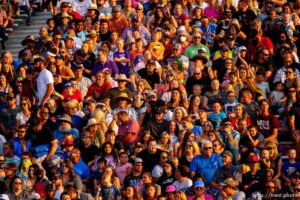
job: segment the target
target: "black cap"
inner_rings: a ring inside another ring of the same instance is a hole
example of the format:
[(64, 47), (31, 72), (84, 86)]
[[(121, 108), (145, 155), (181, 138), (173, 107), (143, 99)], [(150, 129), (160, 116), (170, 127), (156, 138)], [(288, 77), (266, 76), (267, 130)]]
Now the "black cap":
[(165, 113), (165, 107), (164, 106), (160, 106), (155, 108), (155, 113), (159, 114), (164, 113)]
[(46, 185), (45, 190), (46, 191), (55, 191), (56, 189), (55, 185), (50, 183)]
[(74, 66), (74, 70), (79, 69), (84, 69), (84, 66), (81, 64)]
[(40, 62), (44, 62), (45, 64), (45, 59), (42, 57), (39, 56), (34, 59), (34, 63)]
[(155, 65), (155, 61), (153, 60), (148, 60), (147, 63), (147, 65)]

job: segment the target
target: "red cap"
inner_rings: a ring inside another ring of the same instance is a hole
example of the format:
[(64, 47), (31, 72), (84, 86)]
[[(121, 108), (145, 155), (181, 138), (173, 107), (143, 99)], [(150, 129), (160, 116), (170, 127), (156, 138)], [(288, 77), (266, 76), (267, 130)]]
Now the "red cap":
[(259, 157), (255, 154), (250, 154), (248, 157), (248, 162), (259, 162)]
[(74, 144), (73, 140), (69, 140), (69, 139), (65, 141), (64, 144), (66, 146), (73, 146)]

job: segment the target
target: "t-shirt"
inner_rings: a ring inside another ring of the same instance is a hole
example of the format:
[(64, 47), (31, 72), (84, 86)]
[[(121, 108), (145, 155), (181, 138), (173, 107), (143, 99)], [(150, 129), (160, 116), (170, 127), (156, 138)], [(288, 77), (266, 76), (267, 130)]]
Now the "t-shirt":
[(300, 123), (296, 123), (300, 121), (300, 104), (299, 102), (295, 102), (297, 103), (294, 103), (289, 112), (289, 116), (294, 116), (295, 118), (295, 124), (294, 124), (296, 129), (299, 130), (300, 128)]
[(119, 74), (119, 72), (118, 68), (116, 64), (113, 60), (109, 60), (109, 59), (103, 64), (100, 62), (96, 62), (92, 71), (92, 76), (95, 76), (98, 71), (103, 71), (103, 69), (107, 68), (111, 70), (112, 77), (115, 77), (116, 74)]
[(277, 118), (272, 114), (269, 114), (269, 115), (265, 117), (266, 116), (260, 116), (262, 115), (257, 116), (257, 120), (256, 120), (259, 131), (263, 134), (265, 138), (269, 137), (272, 133), (273, 129), (276, 128), (278, 129), (280, 126), (280, 125)]
[(209, 185), (216, 170), (222, 166), (223, 166), (222, 159), (222, 158), (220, 155), (216, 154), (213, 153), (210, 158), (203, 157), (203, 155), (201, 155), (194, 157), (190, 164), (190, 172), (192, 172), (201, 173), (203, 176), (205, 181), (205, 185)]
[(207, 57), (209, 60), (210, 56), (210, 52), (208, 48), (209, 47), (204, 46), (206, 45), (201, 44), (197, 46), (193, 44), (188, 47), (186, 49), (184, 53), (184, 55), (188, 57), (191, 61), (197, 54), (198, 56), (198, 50), (201, 48), (205, 48), (207, 53)]
[(73, 163), (75, 172), (81, 179), (90, 179), (90, 170), (88, 166), (87, 166), (81, 159), (79, 163)]
[(118, 198), (116, 197), (121, 197), (121, 194), (119, 189), (113, 184), (112, 185), (108, 187), (106, 186), (102, 186), (100, 193), (100, 197), (101, 196), (103, 200), (112, 200)]
[(53, 84), (54, 82), (52, 73), (49, 70), (45, 69), (39, 73), (39, 74), (37, 78), (37, 91), (38, 101), (38, 105), (40, 105), (46, 93), (48, 86), (48, 84)]
[(103, 100), (105, 97), (109, 89), (111, 89), (111, 86), (109, 82), (105, 82), (100, 86), (95, 83), (91, 84), (90, 87), (89, 87), (86, 95), (88, 96), (92, 96), (97, 100)]
[[(129, 77), (130, 67), (129, 68), (129, 63), (116, 62), (119, 72), (119, 74), (124, 74), (128, 77)], [(126, 51), (122, 52), (121, 52), (118, 51), (113, 54), (113, 58), (117, 58), (130, 59), (130, 53)]]
[(52, 134), (52, 132), (48, 127), (44, 126), (42, 126), (42, 129), (38, 132), (35, 131), (31, 128), (28, 129), (25, 136), (25, 140), (27, 140), (31, 139), (31, 146), (34, 147), (41, 145), (48, 144), (51, 142), (55, 139)]
[(143, 68), (139, 70), (138, 73), (139, 76), (144, 79), (148, 82), (152, 89), (154, 89), (154, 85), (157, 84), (161, 83), (160, 82), (159, 74), (156, 72), (154, 72), (154, 73), (150, 75), (147, 73), (147, 69), (145, 68)]
[(182, 191), (184, 192), (189, 188), (193, 186), (193, 181), (191, 179), (187, 178), (187, 179), (181, 182), (177, 180), (175, 182), (174, 181), (172, 185), (176, 186), (177, 191)]
[(300, 162), (298, 161), (294, 162), (296, 163), (291, 163), (288, 161), (286, 161), (282, 166), (281, 171), (287, 178), (291, 179), (293, 174), (294, 174), (295, 171), (298, 171), (299, 173), (300, 169)]
[(223, 119), (227, 118), (227, 115), (223, 112), (219, 112), (221, 113), (211, 113), (208, 118), (208, 120), (214, 123), (215, 123), (215, 128), (218, 129), (220, 128), (220, 125)]
[(0, 119), (0, 123), (2, 123), (6, 129), (10, 129), (15, 126), (16, 122), (16, 118), (17, 114), (18, 113), (20, 112), (20, 108), (16, 107), (15, 109), (5, 108), (1, 110)]

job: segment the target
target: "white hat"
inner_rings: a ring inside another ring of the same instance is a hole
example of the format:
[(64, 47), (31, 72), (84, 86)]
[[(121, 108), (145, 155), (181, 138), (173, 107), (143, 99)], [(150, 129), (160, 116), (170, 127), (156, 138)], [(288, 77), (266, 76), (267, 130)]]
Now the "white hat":
[(32, 193), (30, 197), (30, 200), (36, 199), (40, 199), (41, 198), (39, 194), (37, 193)]

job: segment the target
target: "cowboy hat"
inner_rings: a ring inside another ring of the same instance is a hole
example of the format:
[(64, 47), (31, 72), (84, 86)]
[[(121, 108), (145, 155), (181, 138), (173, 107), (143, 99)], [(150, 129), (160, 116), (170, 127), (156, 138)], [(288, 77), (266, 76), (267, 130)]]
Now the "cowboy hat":
[(99, 124), (95, 118), (90, 118), (88, 121), (87, 125), (83, 128), (85, 129), (88, 128), (90, 126), (95, 125), (99, 125), (100, 123)]
[(120, 74), (117, 76), (119, 77), (114, 80), (119, 81), (128, 81), (126, 82), (131, 83), (131, 80), (127, 78), (125, 74)]
[(132, 99), (128, 97), (127, 93), (121, 93), (120, 95), (116, 97), (116, 100), (119, 101), (121, 99), (126, 99), (129, 104), (133, 103), (132, 102)]
[(63, 12), (60, 17), (61, 18), (69, 18), (67, 19), (71, 20), (74, 18), (66, 12)]
[(68, 122), (73, 125), (73, 123), (71, 117), (67, 114), (63, 114), (62, 116), (57, 119), (57, 121), (64, 121)]
[(94, 30), (92, 30), (89, 32), (90, 33), (85, 36), (89, 38), (91, 37), (96, 36), (97, 36), (97, 32)]
[(24, 46), (29, 42), (35, 42), (35, 37), (33, 35), (30, 35), (26, 36), (24, 40), (21, 42), (22, 46)]

